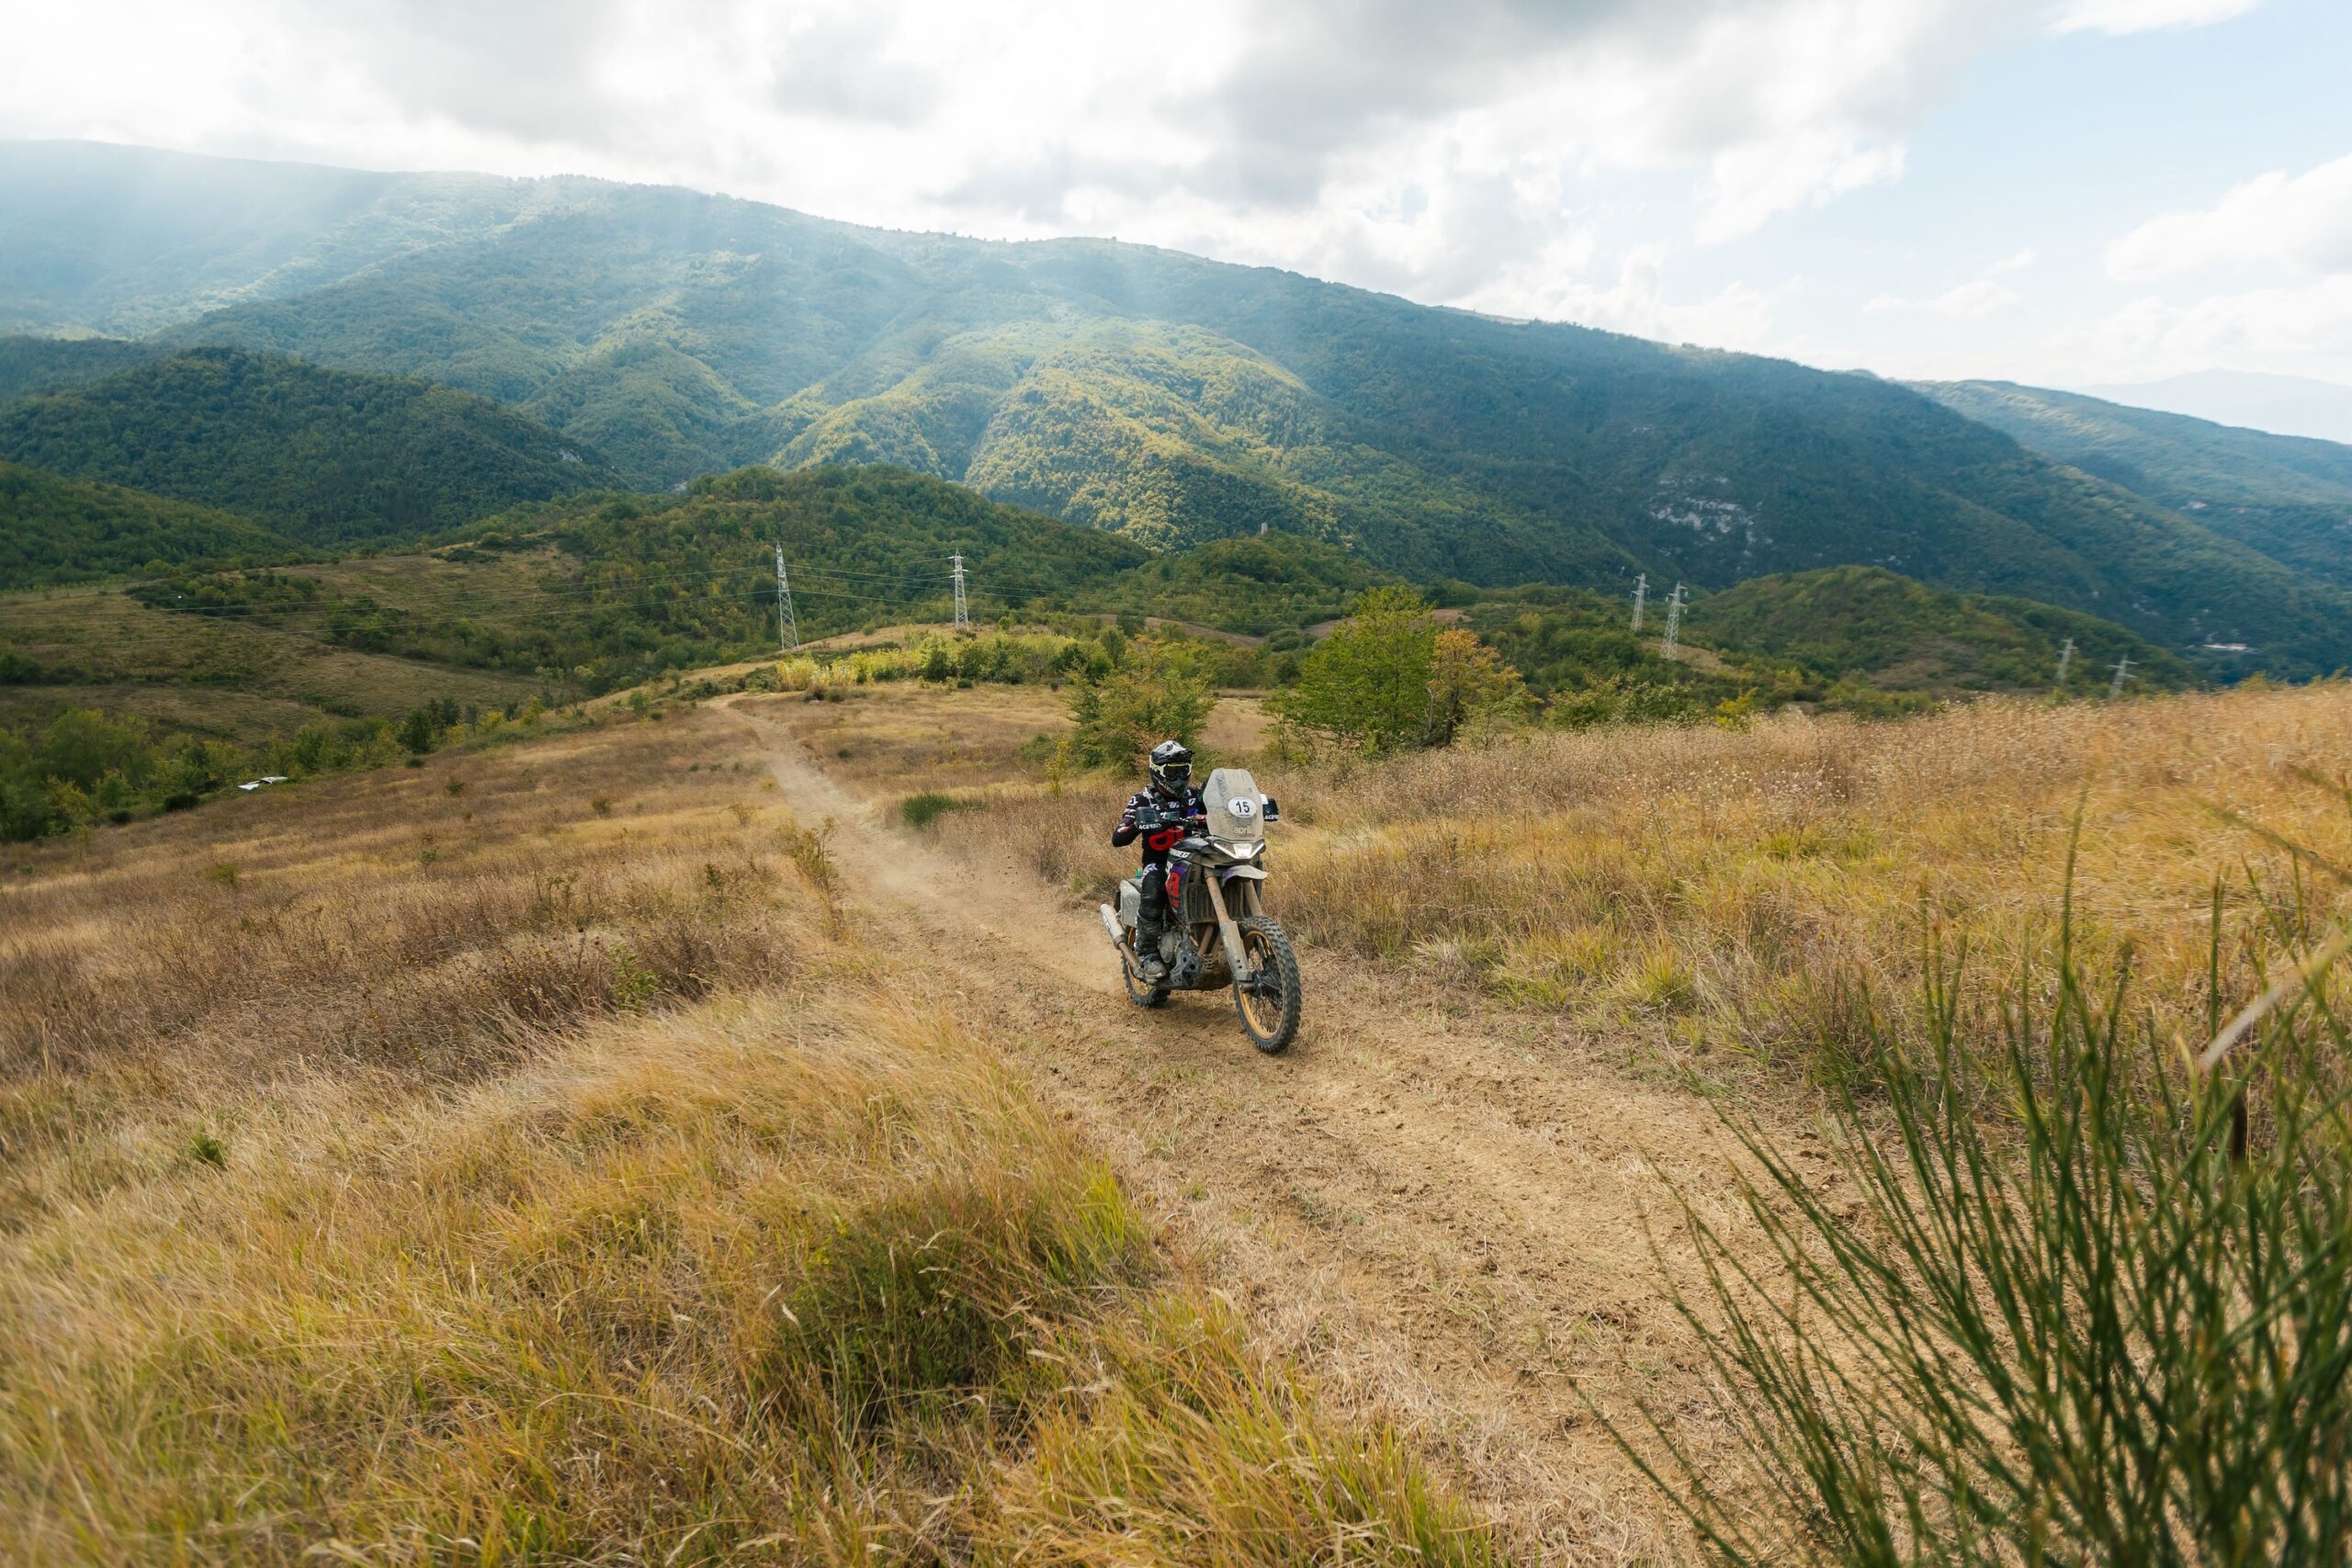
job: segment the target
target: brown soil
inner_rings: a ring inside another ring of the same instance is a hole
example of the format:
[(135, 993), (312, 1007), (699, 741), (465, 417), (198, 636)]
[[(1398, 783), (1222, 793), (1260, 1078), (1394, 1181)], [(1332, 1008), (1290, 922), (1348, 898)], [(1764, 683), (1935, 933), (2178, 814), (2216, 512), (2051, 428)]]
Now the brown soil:
[(1184, 994), (1156, 1013), (1128, 1004), (1098, 918), (1017, 871), (944, 853), (888, 822), (894, 795), (854, 793), (778, 723), (729, 704), (760, 736), (776, 782), (803, 821), (831, 818), (839, 863), (944, 986), (992, 1020), (1051, 1095), (1102, 1145), (1265, 1330), (1348, 1397), (1382, 1406), (1454, 1465), (1470, 1492), (1551, 1562), (1655, 1561), (1673, 1539), (1657, 1499), (1579, 1398), (1635, 1424), (1634, 1399), (1672, 1413), (1680, 1440), (1718, 1462), (1730, 1457), (1700, 1375), (1696, 1347), (1667, 1302), (1644, 1222), (1653, 1222), (1670, 1272), (1693, 1283), (1679, 1212), (1658, 1172), (1690, 1194), (1713, 1224), (1736, 1229), (1726, 1157), (1713, 1111), (1690, 1092), (1640, 1083), (1600, 1059), (1601, 1046), (1456, 996), (1306, 952), (1306, 1024), (1297, 1046), (1279, 1059), (1253, 1052), (1225, 992)]

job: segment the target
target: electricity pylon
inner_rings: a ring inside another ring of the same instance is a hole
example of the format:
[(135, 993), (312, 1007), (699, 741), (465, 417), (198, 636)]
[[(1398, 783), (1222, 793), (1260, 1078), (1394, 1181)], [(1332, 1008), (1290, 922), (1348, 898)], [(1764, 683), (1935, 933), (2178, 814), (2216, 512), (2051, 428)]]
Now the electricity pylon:
[(797, 649), (797, 619), (790, 593), (787, 570), (779, 541), (775, 548), (780, 649), (788, 652)]

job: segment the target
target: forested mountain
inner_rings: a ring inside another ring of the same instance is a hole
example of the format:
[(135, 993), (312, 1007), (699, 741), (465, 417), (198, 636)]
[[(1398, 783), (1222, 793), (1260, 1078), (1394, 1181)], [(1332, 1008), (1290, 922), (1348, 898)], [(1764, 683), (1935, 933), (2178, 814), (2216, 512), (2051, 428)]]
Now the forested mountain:
[(468, 536), (493, 551), (553, 547), (557, 564), (551, 582), (585, 611), (591, 636), (608, 619), (616, 634), (636, 626), (648, 639), (695, 638), (702, 662), (741, 655), (774, 634), (772, 547), (780, 544), (793, 567), (793, 589), (802, 637), (817, 637), (883, 620), (947, 620), (951, 609), (950, 556), (967, 558), (973, 614), (983, 620), (1031, 604), (1069, 604), (1146, 560), (1149, 552), (1128, 541), (990, 502), (966, 488), (892, 468), (833, 466), (794, 473), (762, 468), (700, 479), (684, 495), (592, 496), (518, 509), (469, 531)]
[(168, 344), (227, 343), (356, 369), (425, 376), (496, 399), (609, 456), (631, 484), (652, 489), (753, 459), (889, 461), (1158, 546), (1275, 531), (1327, 540), (1413, 579), (1627, 584), (1635, 570), (1720, 589), (1749, 577), (1849, 563), (1881, 566), (1952, 589), (2028, 595), (2112, 618), (2168, 647), (2248, 642), (2274, 672), (2302, 675), (2352, 663), (2352, 596), (2148, 497), (2057, 464), (1899, 384), (1557, 325), (1498, 321), (1299, 277), (1102, 241), (1001, 243), (873, 231), (677, 188), (288, 169), (90, 147), (17, 146), (0, 161), (0, 201), (29, 219), (0, 237), (0, 321), (43, 331), (162, 331)]
[(209, 346), (182, 351), (74, 386), (0, 406), (0, 458), (72, 477), (101, 479), (235, 513), (305, 544), (319, 545), (413, 536), (470, 522), (514, 503), (616, 482), (611, 468), (537, 422), (474, 395), (413, 379), (324, 369), (276, 356)]
[(2075, 645), (2066, 671), (2068, 690), (2089, 693), (2108, 686), (2118, 660), (2130, 658), (2134, 689), (2176, 690), (2197, 682), (2197, 673), (2185, 660), (2111, 622), (2027, 600), (1943, 592), (1881, 569), (1850, 566), (1755, 579), (1695, 604), (1687, 619), (1693, 635), (1755, 656), (1783, 660), (1834, 677), (1858, 677), (1883, 688), (1943, 693), (2054, 687), (2065, 641)]
[(2002, 382), (1920, 383), (1920, 389), (1967, 416), (2003, 431), (2044, 455), (2193, 516), (2214, 533), (2240, 541), (2290, 567), (2338, 584), (2352, 585), (2352, 446), (2230, 426), (2075, 394)]
[(77, 582), (175, 566), (226, 567), (283, 561), (303, 554), (299, 546), (239, 516), (108, 484), (75, 480), (0, 461), (0, 590)]

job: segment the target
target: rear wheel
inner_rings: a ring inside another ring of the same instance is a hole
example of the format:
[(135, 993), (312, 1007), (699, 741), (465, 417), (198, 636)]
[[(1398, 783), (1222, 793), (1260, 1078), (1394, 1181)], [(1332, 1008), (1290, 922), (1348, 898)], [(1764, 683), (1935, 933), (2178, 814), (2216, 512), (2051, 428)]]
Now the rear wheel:
[(1302, 986), (1297, 962), (1291, 942), (1278, 923), (1265, 916), (1249, 916), (1238, 922), (1243, 953), (1257, 972), (1251, 980), (1235, 979), (1234, 989), (1237, 1012), (1257, 1048), (1269, 1055), (1285, 1051), (1295, 1039), (1301, 1021)]

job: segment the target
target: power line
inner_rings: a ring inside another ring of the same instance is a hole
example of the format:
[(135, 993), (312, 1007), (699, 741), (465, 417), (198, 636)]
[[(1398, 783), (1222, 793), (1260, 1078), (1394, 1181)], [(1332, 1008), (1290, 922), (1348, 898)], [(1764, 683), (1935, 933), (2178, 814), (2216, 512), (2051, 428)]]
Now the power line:
[(2133, 662), (2127, 655), (2119, 658), (2115, 670), (2109, 694), (2110, 699), (2120, 698), (2128, 672)]
[[(371, 581), (366, 576), (312, 578), (305, 569), (332, 570), (345, 562), (292, 563), (282, 569), (229, 569), (222, 576), (245, 577), (266, 570), (318, 581), (334, 597), (282, 603), (196, 604), (184, 597), (135, 598), (129, 590), (182, 581), (179, 578), (106, 583), (0, 596), (0, 627), (48, 643), (58, 632), (40, 624), (54, 615), (85, 614), (84, 607), (117, 606), (127, 618), (102, 635), (117, 655), (148, 657), (184, 651), (183, 634), (166, 630), (165, 615), (184, 615), (188, 628), (205, 626), (259, 636), (318, 637), (335, 615), (382, 614), (424, 624), (417, 629), (515, 643), (514, 653), (531, 650), (540, 639), (561, 641), (566, 628), (535, 622), (535, 612), (561, 604), (629, 603), (646, 610), (722, 611), (769, 593), (744, 565), (685, 572), (653, 563), (589, 563), (592, 581), (491, 582), (401, 576)], [(786, 604), (792, 608), (786, 639), (797, 643), (797, 593), (917, 617), (939, 603), (935, 595), (917, 592), (888, 595), (833, 586), (831, 579), (920, 589), (923, 576), (803, 566), (804, 583), (790, 584), (788, 560), (780, 563)], [(994, 578), (995, 597), (1015, 609), (1025, 600), (1084, 591), (1099, 584), (1043, 576)], [(962, 621), (971, 626), (970, 569), (959, 551), (950, 565), (963, 574)], [(11, 605), (32, 614), (33, 625), (8, 612)], [(733, 579), (720, 593), (696, 591)], [(61, 653), (87, 639), (69, 637)]]
[(957, 553), (951, 558), (954, 601), (953, 629), (959, 632), (968, 630), (970, 626), (967, 598), (966, 570), (961, 554)]
[[(0, 617), (8, 606), (120, 596), (145, 606), (212, 619), (281, 619), (293, 615), (331, 613), (366, 597), (383, 611), (413, 614), (512, 613), (534, 602), (617, 600), (661, 593), (678, 594), (729, 578), (745, 579), (743, 592), (756, 599), (773, 591), (753, 575), (759, 569), (738, 565), (686, 572), (655, 563), (588, 562), (571, 574), (578, 581), (456, 581), (399, 577), (372, 581), (366, 574), (343, 575), (339, 569), (393, 557), (360, 558), (346, 561), (295, 562), (274, 567), (214, 569), (200, 575), (244, 579), (270, 571), (321, 583), (337, 598), (268, 604), (200, 604), (134, 598), (135, 590), (173, 586), (183, 578), (144, 579), (56, 587), (0, 595)], [(936, 579), (922, 568), (901, 572), (874, 572), (803, 562), (801, 592), (824, 592), (873, 603), (889, 602), (852, 592), (847, 584), (902, 587), (915, 603), (930, 597), (914, 592)], [(998, 595), (1008, 600), (1083, 589), (1090, 583), (1050, 577), (1027, 578), (1016, 573), (994, 578)]]
[(1664, 657), (1670, 660), (1677, 659), (1679, 629), (1685, 600), (1683, 585), (1678, 580), (1668, 601), (1668, 615), (1663, 645)]
[(2064, 691), (2075, 646), (2075, 639), (2069, 637), (2064, 639), (2057, 670), (2056, 688)]
[(1631, 629), (1636, 636), (1640, 632), (1644, 620), (1646, 593), (1646, 573), (1642, 573), (1637, 578), (1636, 589), (1634, 600), (1634, 608)]

